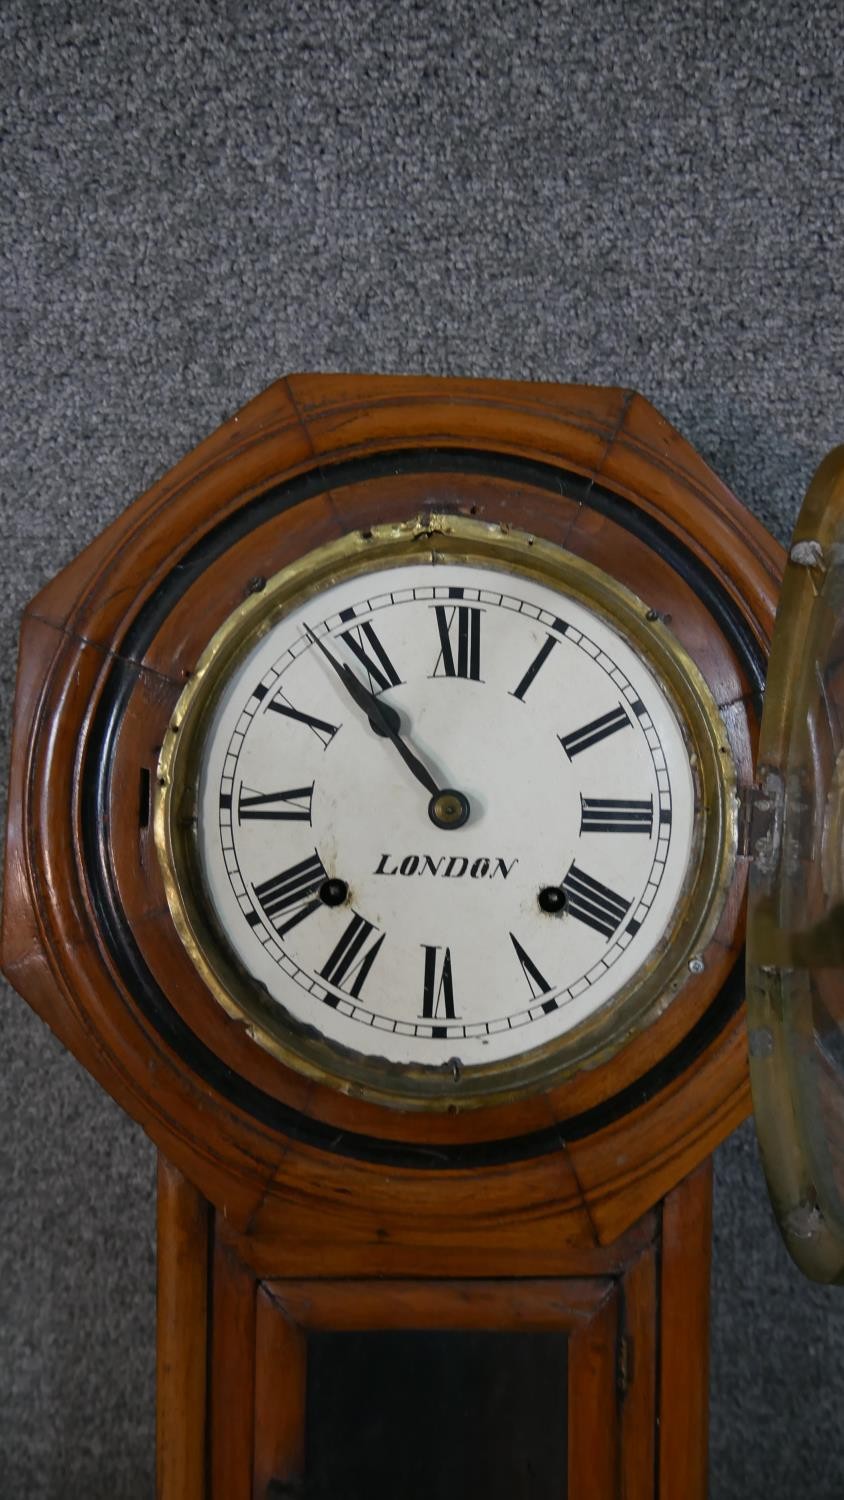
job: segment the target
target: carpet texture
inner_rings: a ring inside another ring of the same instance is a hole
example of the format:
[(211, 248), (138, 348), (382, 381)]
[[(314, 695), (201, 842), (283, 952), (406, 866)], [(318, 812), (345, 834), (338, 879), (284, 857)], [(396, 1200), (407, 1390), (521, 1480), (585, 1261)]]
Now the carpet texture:
[[(588, 381), (637, 387), (683, 431), (722, 478), (783, 539), (813, 467), (841, 434), (842, 10), (830, 0), (664, 0), (573, 5), (527, 0), (404, 0), (112, 3), (7, 0), (0, 10), (0, 297), (4, 382), (0, 493), (0, 715), (7, 744), (19, 610), (40, 585), (200, 438), (282, 372), (355, 369)], [(154, 1152), (8, 989), (2, 998), (3, 1068), (0, 1077), (0, 1494), (14, 1500), (139, 1500), (153, 1493)], [(844, 1492), (844, 1295), (807, 1286), (790, 1266), (772, 1223), (750, 1126), (718, 1152), (713, 1300), (711, 1494), (718, 1500), (838, 1499)]]

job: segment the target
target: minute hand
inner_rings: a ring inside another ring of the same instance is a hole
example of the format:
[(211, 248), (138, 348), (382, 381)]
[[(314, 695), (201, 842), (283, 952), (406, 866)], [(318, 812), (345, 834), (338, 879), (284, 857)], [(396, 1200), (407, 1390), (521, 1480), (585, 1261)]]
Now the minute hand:
[(441, 790), (427, 768), (401, 737), (396, 728), (392, 716), (394, 711), (386, 712), (376, 696), (367, 689), (350, 667), (337, 659), (306, 624), (304, 628), (310, 639), (322, 652), (340, 679), (350, 697), (365, 712), (375, 728), (391, 741), (411, 772), (432, 797), (438, 797)]

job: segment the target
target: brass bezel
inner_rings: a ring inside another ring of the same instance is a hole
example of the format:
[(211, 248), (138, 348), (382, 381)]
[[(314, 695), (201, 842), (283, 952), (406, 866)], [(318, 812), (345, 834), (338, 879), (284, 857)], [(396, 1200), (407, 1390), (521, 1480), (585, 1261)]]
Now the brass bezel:
[[(211, 994), (262, 1048), (296, 1071), (346, 1093), (403, 1109), (460, 1110), (509, 1101), (556, 1085), (581, 1068), (604, 1062), (660, 1015), (682, 987), (714, 932), (734, 870), (737, 827), (735, 770), (720, 713), (698, 668), (661, 620), (624, 585), (558, 545), (501, 524), (489, 524), (454, 515), (431, 513), (350, 533), (311, 552), (281, 570), (226, 619), (211, 639), (176, 707), (161, 750), (154, 814), (154, 834), (170, 911), (183, 945)], [(230, 951), (203, 896), (196, 837), (196, 774), (204, 732), (225, 682), (240, 660), (291, 608), (341, 580), (401, 563), (441, 560), (480, 564), (550, 585), (599, 614), (642, 656), (673, 706), (686, 737), (695, 784), (693, 858), (669, 928), (645, 965), (593, 1016), (554, 1041), (507, 1060), (463, 1068), (405, 1065), (355, 1052), (323, 1038), (288, 1015), (281, 1004), (268, 998)]]

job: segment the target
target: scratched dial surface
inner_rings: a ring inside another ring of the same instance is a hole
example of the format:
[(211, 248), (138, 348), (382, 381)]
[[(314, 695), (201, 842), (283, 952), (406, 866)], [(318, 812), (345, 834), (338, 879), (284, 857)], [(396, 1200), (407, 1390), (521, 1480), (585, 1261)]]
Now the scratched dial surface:
[[(346, 580), (289, 611), (239, 664), (222, 690), (204, 744), (199, 776), (197, 829), (202, 876), (217, 923), (240, 965), (286, 1013), (345, 1049), (402, 1063), (479, 1065), (512, 1058), (553, 1041), (607, 1004), (645, 965), (671, 922), (688, 870), (693, 843), (694, 785), (679, 716), (646, 664), (601, 616), (548, 586), (485, 566), (413, 562)], [(429, 815), (430, 794), (344, 686), (337, 662), (399, 714), (399, 734), (439, 787), (458, 790), (469, 802), (469, 817), (461, 827), (437, 827)]]

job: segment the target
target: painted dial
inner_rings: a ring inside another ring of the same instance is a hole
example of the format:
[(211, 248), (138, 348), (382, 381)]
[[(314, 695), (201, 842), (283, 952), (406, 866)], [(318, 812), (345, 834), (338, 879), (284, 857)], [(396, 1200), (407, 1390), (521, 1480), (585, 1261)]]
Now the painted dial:
[[(678, 714), (650, 669), (603, 616), (546, 584), (473, 563), (401, 564), (344, 580), (289, 610), (242, 659), (221, 690), (204, 742), (199, 777), (197, 833), (204, 886), (218, 926), (239, 963), (287, 1015), (354, 1053), (425, 1067), (459, 1059), (464, 1067), (502, 1061), (551, 1043), (606, 1005), (647, 963), (669, 926), (689, 870), (694, 841), (694, 783)], [(440, 801), (438, 816), (435, 793), (456, 792), (468, 815), (460, 822)]]

